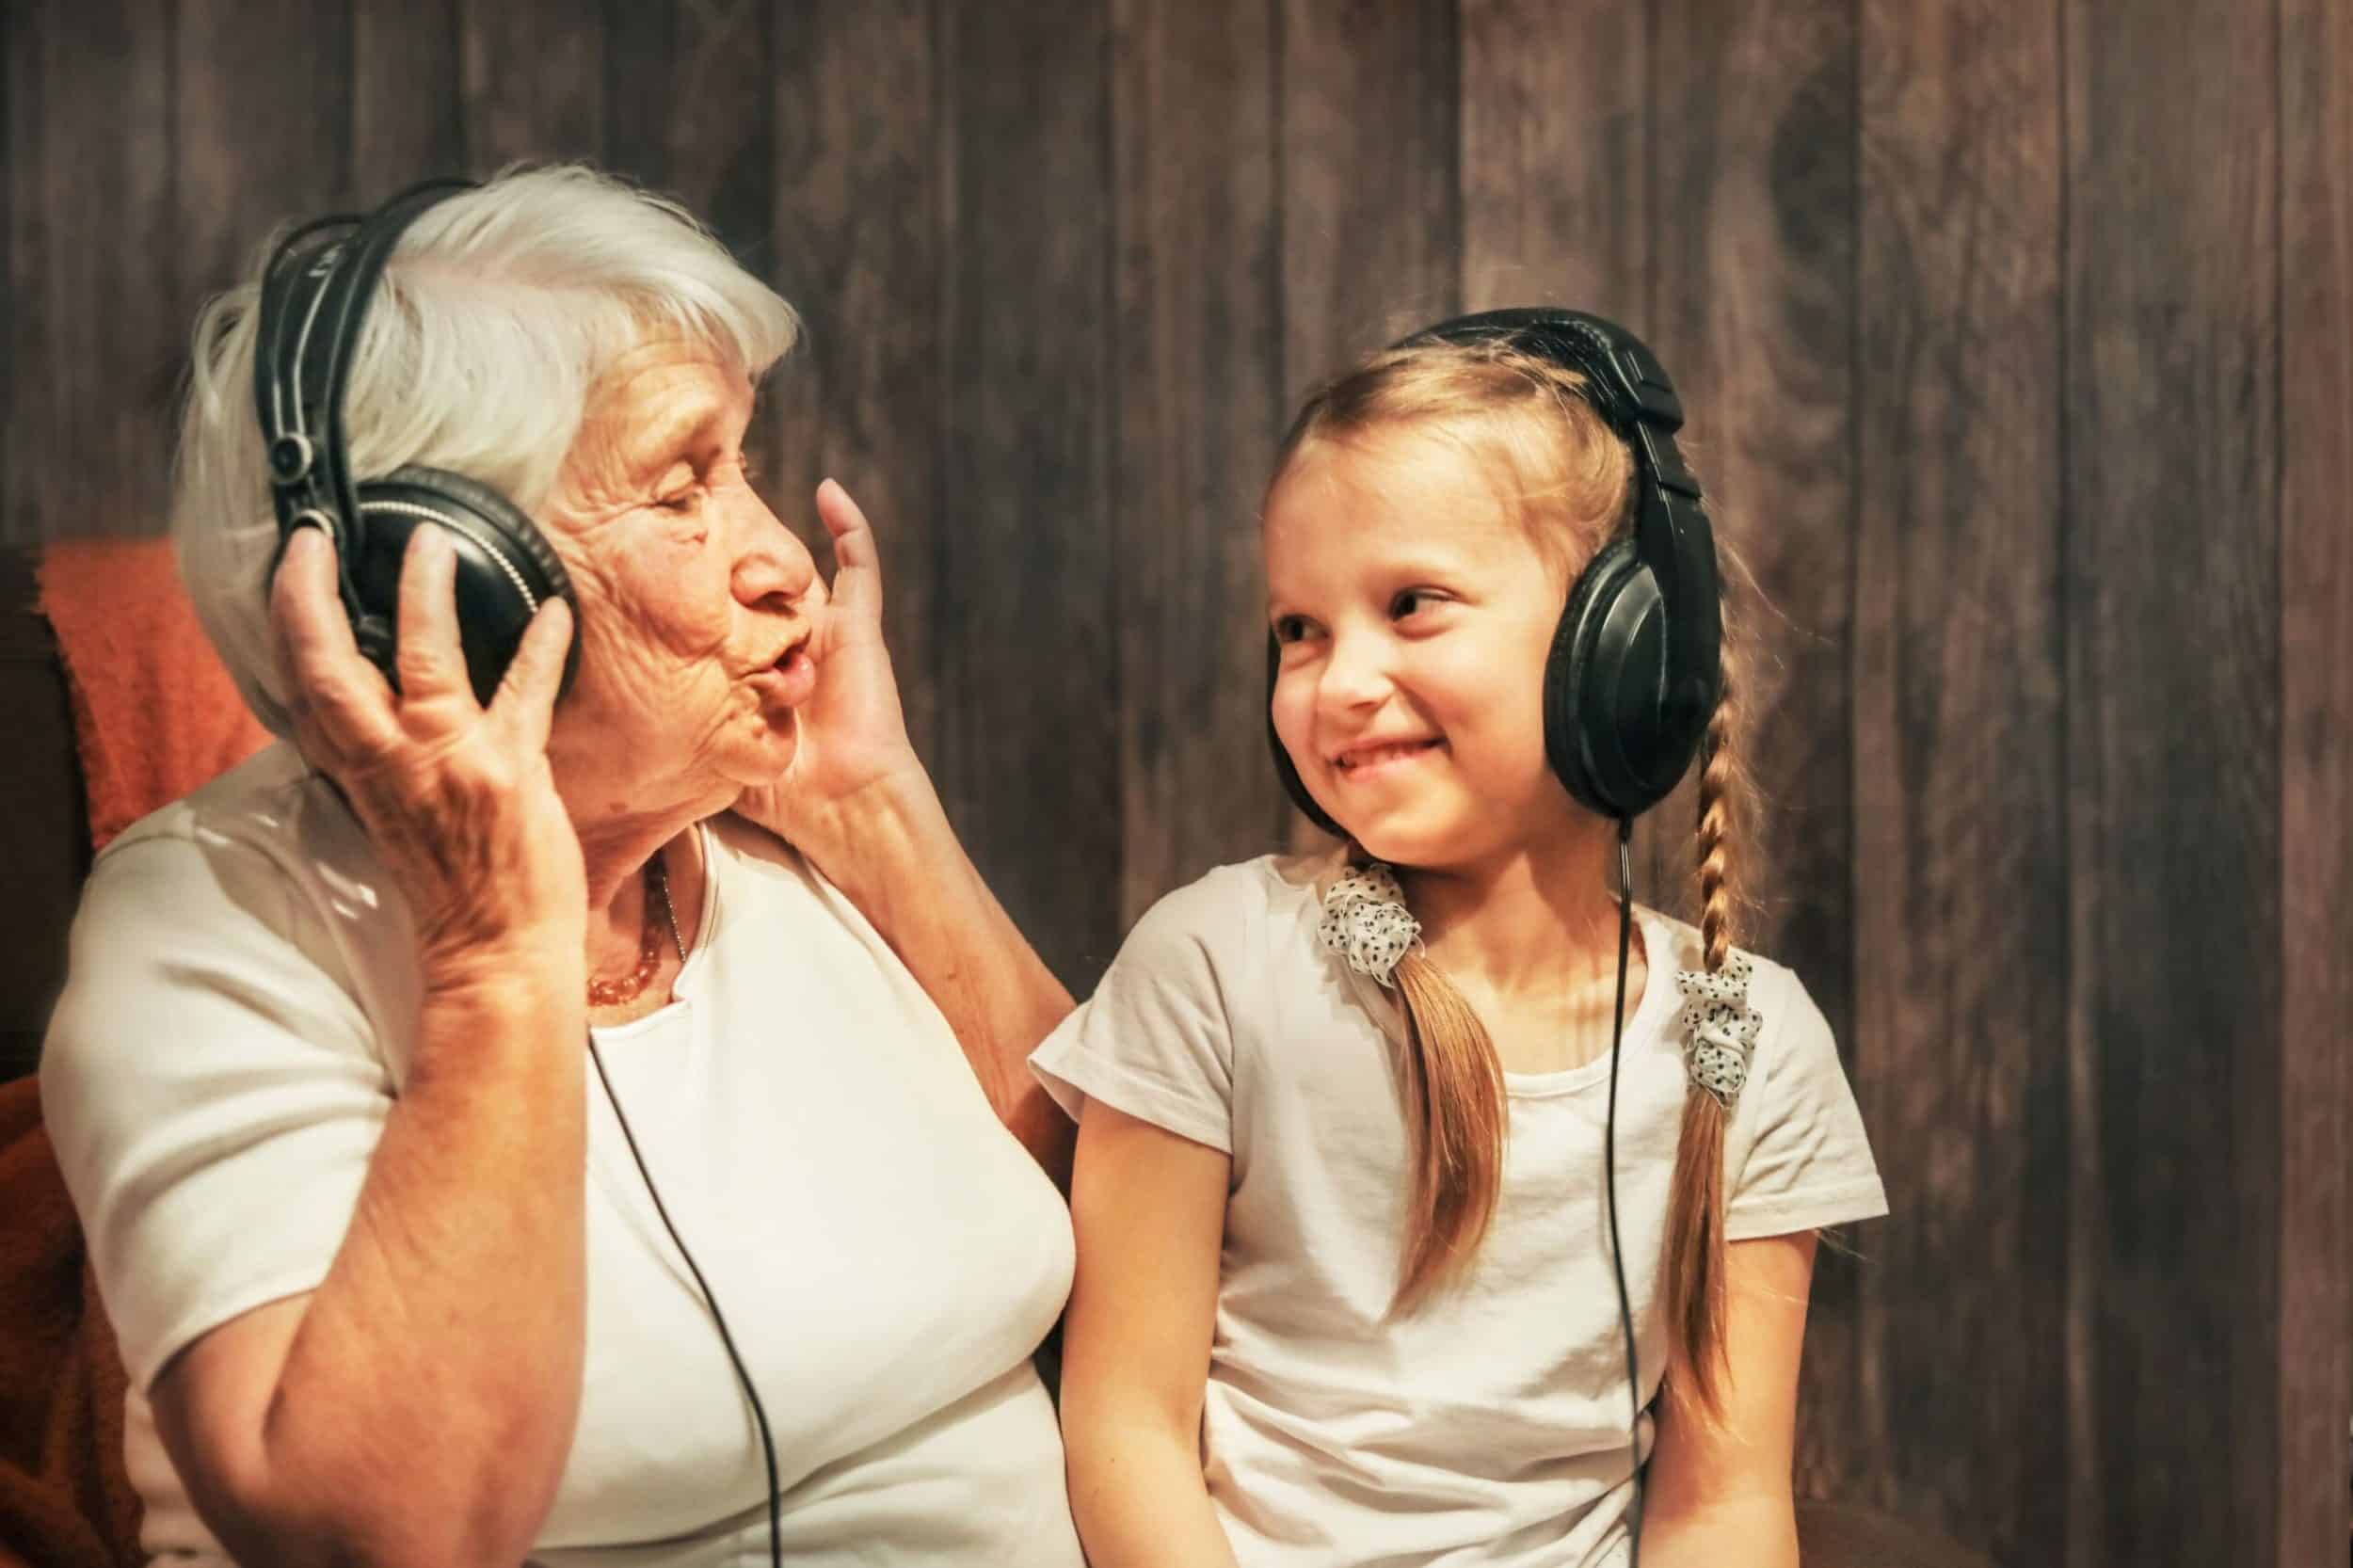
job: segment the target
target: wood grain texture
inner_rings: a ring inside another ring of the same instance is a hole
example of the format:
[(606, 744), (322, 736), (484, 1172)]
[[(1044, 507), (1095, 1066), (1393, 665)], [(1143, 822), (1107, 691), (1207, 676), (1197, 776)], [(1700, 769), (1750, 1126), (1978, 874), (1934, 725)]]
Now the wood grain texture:
[(2286, 0), (2281, 8), (2281, 843), (2283, 963), (2281, 1182), (2281, 1298), (2279, 1340), (2279, 1562), (2327, 1562), (2345, 1553), (2349, 1532), (2346, 1433), (2353, 1395), (2353, 1080), (2346, 1049), (2353, 998), (2345, 959), (2353, 951), (2353, 538), (2345, 509), (2353, 489), (2353, 18), (2324, 0)]
[(1459, 145), (1463, 309), (1468, 312), (1535, 303), (1561, 304), (1594, 312), (1643, 335), (1650, 311), (1649, 64), (1645, 10), (1639, 7), (1592, 8), (1567, 12), (1545, 0), (1464, 0), (1460, 7)]
[(1117, 377), (1111, 520), (1116, 537), (1123, 824), (1120, 922), (1127, 927), (1158, 897), (1209, 869), (1278, 847), (1289, 814), (1268, 755), (1264, 659), (1265, 591), (1256, 516), (1282, 423), (1274, 202), (1273, 9), (1268, 0), (1116, 0), (1112, 52), (1113, 307)]
[(1461, 298), (1456, 96), (1459, 74), (1453, 3), (1440, 0), (1279, 0), (1278, 107), (1283, 399), (1287, 420), (1308, 389), (1400, 335), (1455, 312)]
[(470, 166), (486, 174), (515, 161), (553, 161), (599, 157), (606, 147), (608, 50), (604, 17), (599, 10), (560, 0), (461, 0), (458, 94), (465, 128), (465, 150)]
[(2066, 982), (2059, 412), (2060, 127), (2057, 15), (1981, 0), (1874, 0), (1862, 8), (1859, 480), (1853, 617), (1854, 1081), (1887, 1185), (1893, 1218), (1869, 1236), (1858, 1307), (1863, 1445), (1845, 1453), (1843, 1496), (1935, 1525), (2004, 1562), (2055, 1561), (2064, 1544), (2065, 1426), (2023, 1418), (2063, 1386), (2064, 1224)]
[[(1853, 1060), (1865, 1048), (1854, 1036), (1848, 622), (1855, 506), (1856, 29), (1852, 7), (1825, 0), (1776, 0), (1733, 11), (1697, 0), (1661, 0), (1653, 33), (1655, 348), (1676, 380), (1689, 421), (1685, 448), (1709, 489), (1711, 513), (1764, 595), (1738, 604), (1753, 650), (1745, 685), (1751, 765), (1763, 793), (1763, 810), (1735, 849), (1747, 857), (1762, 904), (1743, 941), (1796, 968)], [(1800, 1474), (1814, 1487), (1839, 1480), (1860, 1449), (1865, 1423), (1856, 1308), (1858, 1258), (1825, 1248), (1817, 1264), (1802, 1395)], [(1661, 896), (1690, 882), (1688, 859), (1657, 876)], [(1689, 822), (1689, 785), (1660, 810)]]
[(2065, 40), (2068, 236), (2065, 262), (2071, 909), (2071, 1441), (2070, 1561), (2076, 1568), (2127, 1561), (2279, 1563), (2281, 1004), (2277, 36), (2224, 3), (2148, 9), (2069, 2)]
[[(33, 282), (40, 269), (37, 262), (20, 267), (13, 239), (17, 225), (20, 168), (38, 168), (37, 121), (24, 106), (37, 73), (39, 35), (22, 8), (0, 8), (0, 282), (14, 302), (19, 283)], [(38, 514), (24, 489), (24, 476), (8, 436), (0, 433), (0, 551), (18, 543), (35, 544), (40, 538)], [(7, 324), (0, 328), (0, 412), (13, 428), (21, 363), (29, 371), (31, 360), (20, 360), (20, 311), (10, 310)]]
[(941, 744), (942, 616), (938, 572), (947, 519), (940, 485), (948, 407), (943, 235), (949, 184), (933, 0), (791, 0), (776, 7), (772, 24), (775, 96), (771, 249), (774, 281), (804, 317), (803, 341), (768, 384), (764, 489), (815, 548), (821, 534), (810, 498), (823, 476), (839, 477), (874, 521), (888, 586), (885, 617), (911, 738), (936, 772)]
[(1057, 974), (1083, 995), (1116, 948), (1121, 836), (1115, 558), (1107, 512), (1111, 408), (1119, 389), (1110, 359), (1109, 258), (1101, 215), (1110, 199), (1104, 9), (1090, 3), (1040, 11), (953, 5), (941, 48), (952, 176), (952, 218), (945, 237), (951, 408), (946, 427), (937, 627), (948, 658), (939, 672), (940, 785), (950, 808), (988, 883)]
[(5, 402), (9, 537), (27, 540), (90, 535), (160, 532), (176, 372), (190, 312), (181, 310), (184, 251), (173, 227), (170, 10), (147, 0), (35, 0), (10, 8), (6, 106), (9, 144), (8, 251), (9, 375)]
[(373, 204), (417, 182), (440, 176), (487, 172), (468, 166), (460, 81), (460, 0), (352, 0), (350, 28), (350, 187), (355, 200)]
[(673, 6), (647, 6), (639, 0), (610, 0), (606, 19), (604, 159), (611, 167), (679, 200), (713, 231), (746, 267), (764, 278), (773, 271), (774, 120), (780, 90), (772, 61), (773, 8), (768, 0), (702, 0)]

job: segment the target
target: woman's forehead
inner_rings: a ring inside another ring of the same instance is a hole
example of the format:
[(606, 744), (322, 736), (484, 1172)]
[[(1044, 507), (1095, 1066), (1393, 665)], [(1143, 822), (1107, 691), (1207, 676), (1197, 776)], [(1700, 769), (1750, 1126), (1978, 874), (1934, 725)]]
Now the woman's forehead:
[(702, 447), (729, 442), (747, 421), (754, 391), (744, 368), (701, 344), (675, 342), (643, 345), (621, 356), (599, 379), (590, 397), (585, 432), (609, 444), (632, 467), (668, 461)]

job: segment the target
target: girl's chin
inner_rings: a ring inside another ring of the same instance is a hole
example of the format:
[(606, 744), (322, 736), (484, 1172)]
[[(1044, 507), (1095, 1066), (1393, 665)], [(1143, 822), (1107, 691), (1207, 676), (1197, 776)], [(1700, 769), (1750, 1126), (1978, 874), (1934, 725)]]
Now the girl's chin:
[(1438, 872), (1465, 869), (1491, 858), (1503, 846), (1492, 820), (1467, 805), (1459, 810), (1411, 814), (1394, 813), (1369, 818), (1353, 826), (1352, 836), (1369, 856), (1389, 864)]

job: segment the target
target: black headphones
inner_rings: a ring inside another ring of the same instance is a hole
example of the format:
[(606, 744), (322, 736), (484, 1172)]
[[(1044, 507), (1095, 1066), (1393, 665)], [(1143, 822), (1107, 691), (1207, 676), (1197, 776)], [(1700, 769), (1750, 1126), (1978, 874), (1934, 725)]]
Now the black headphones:
[(412, 465), (355, 487), (345, 448), (343, 404), (352, 359), (377, 281), (402, 232), (422, 212), (472, 182), (440, 179), (411, 187), (367, 216), (337, 215), (303, 224), (279, 244), (264, 271), (258, 312), (254, 388), (282, 550), (298, 528), (316, 525), (336, 542), (340, 591), (360, 650), (397, 686), (394, 654), (399, 575), (408, 537), (421, 523), (437, 523), (449, 536), (456, 553), (456, 598), (461, 642), (475, 696), (488, 705), (537, 608), (552, 597), (570, 600), (576, 619), (562, 682), (568, 691), (579, 661), (578, 602), (561, 562), (528, 516), (492, 488), (448, 471)]
[[(1673, 387), (1649, 348), (1626, 329), (1591, 313), (1541, 306), (1493, 311), (1439, 322), (1392, 346), (1497, 344), (1534, 355), (1583, 376), (1585, 399), (1631, 449), (1635, 464), (1635, 516), (1631, 533), (1606, 545), (1579, 575), (1568, 597), (1546, 663), (1543, 700), (1547, 760), (1574, 798), (1598, 815), (1626, 823), (1671, 793), (1698, 750), (1720, 697), (1721, 624), (1716, 552), (1699, 487), (1673, 439), (1684, 421)], [(1313, 800), (1269, 716), (1269, 733), (1277, 773), (1293, 803), (1321, 829), (1343, 837), (1345, 831)], [(1270, 699), (1281, 650), (1270, 635)]]

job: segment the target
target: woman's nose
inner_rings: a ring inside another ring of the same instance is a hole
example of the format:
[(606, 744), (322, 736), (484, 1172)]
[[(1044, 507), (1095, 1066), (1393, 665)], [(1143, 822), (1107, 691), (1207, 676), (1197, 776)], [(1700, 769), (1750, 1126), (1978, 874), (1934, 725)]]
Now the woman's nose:
[(749, 605), (777, 597), (798, 604), (808, 593), (818, 575), (814, 560), (800, 539), (758, 497), (747, 497), (730, 523), (738, 538), (732, 586), (739, 600)]

